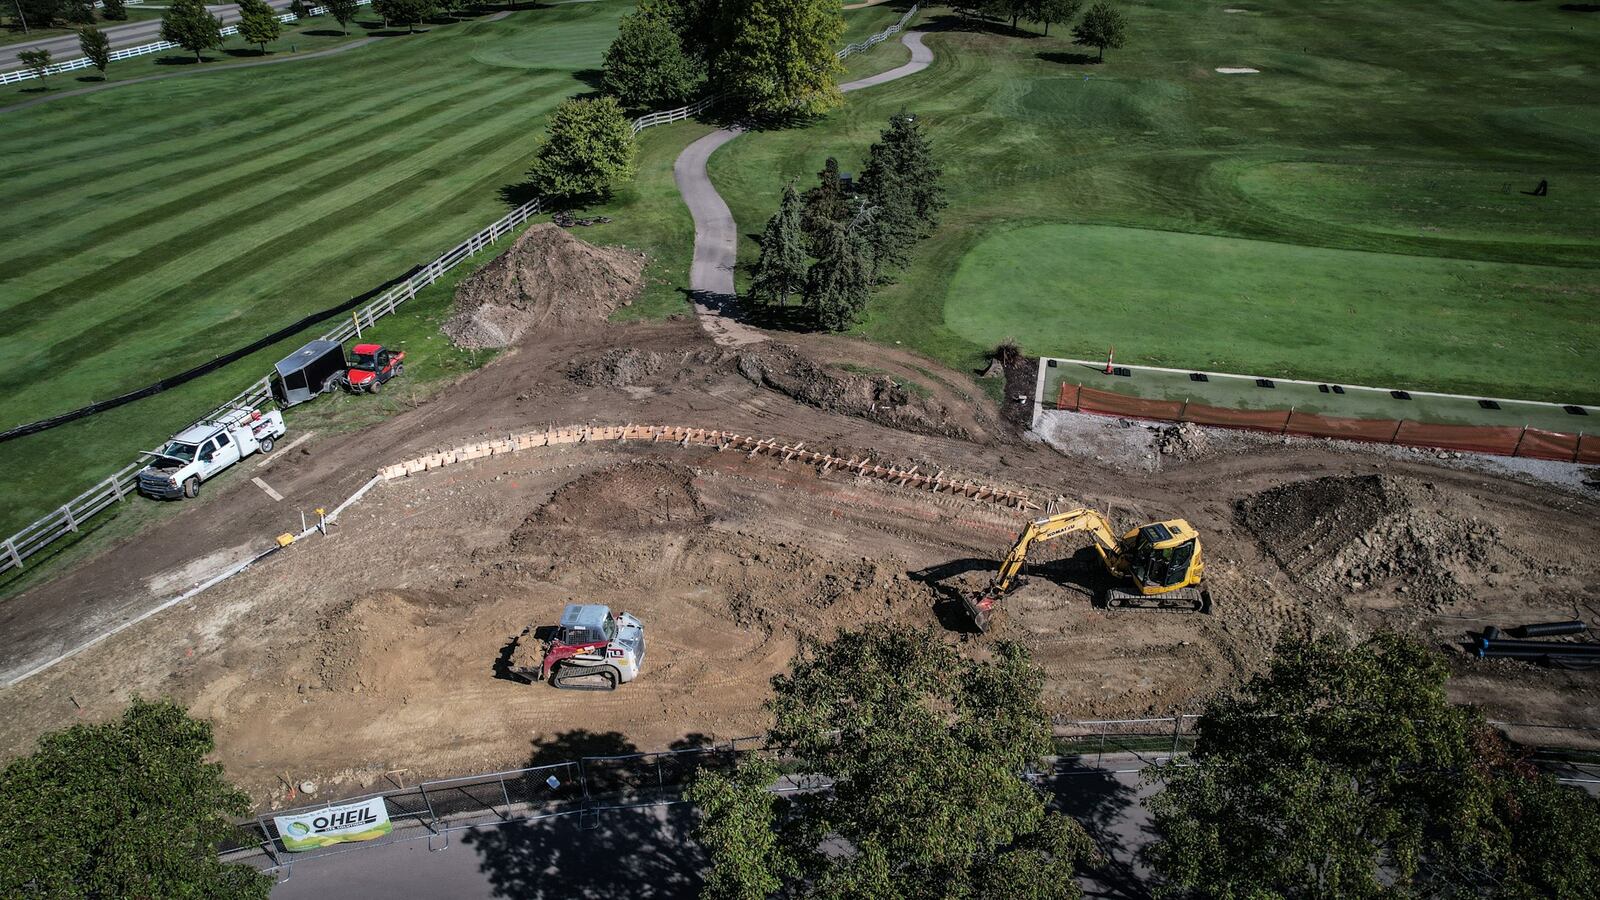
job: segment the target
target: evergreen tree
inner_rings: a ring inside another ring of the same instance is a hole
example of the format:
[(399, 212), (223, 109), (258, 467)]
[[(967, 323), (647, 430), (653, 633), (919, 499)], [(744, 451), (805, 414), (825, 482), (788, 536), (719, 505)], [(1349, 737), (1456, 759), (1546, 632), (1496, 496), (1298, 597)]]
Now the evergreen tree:
[(603, 66), (605, 91), (619, 98), (627, 109), (641, 111), (681, 105), (691, 98), (699, 89), (704, 72), (698, 62), (685, 53), (682, 43), (665, 12), (647, 2), (621, 19), (617, 36), (608, 48)]
[(303, 20), (309, 17), (310, 6), (303, 0), (292, 0), (288, 8), (289, 12), (295, 16), (297, 20)]
[(760, 243), (761, 251), (752, 279), (751, 296), (758, 301), (785, 305), (790, 295), (804, 291), (807, 272), (807, 262), (804, 246), (805, 240), (801, 225), (801, 199), (792, 184), (785, 188), (779, 208), (766, 224)]
[(101, 9), (101, 15), (104, 20), (111, 21), (119, 21), (126, 20), (127, 16), (125, 0), (104, 0)]
[(837, 160), (829, 156), (818, 176), (819, 184), (804, 193), (801, 224), (806, 250), (811, 256), (820, 256), (819, 249), (829, 230), (835, 225), (843, 225), (849, 221), (851, 213), (844, 191)]
[(884, 209), (894, 209), (889, 196), (875, 197), (878, 192), (889, 194), (896, 190), (889, 183), (898, 180), (903, 187), (911, 221), (918, 236), (926, 236), (937, 226), (939, 214), (947, 205), (941, 183), (942, 169), (935, 160), (931, 145), (915, 116), (903, 110), (890, 118), (889, 126), (870, 150), (861, 181), (870, 203)]
[(725, 0), (718, 47), (712, 67), (712, 80), (732, 99), (753, 115), (781, 118), (819, 114), (843, 102), (834, 79), (843, 69), (835, 57), (835, 45), (845, 29), (838, 0)]
[(1041, 23), (1044, 27), (1044, 34), (1048, 36), (1050, 24), (1069, 24), (1077, 17), (1082, 5), (1081, 0), (1037, 0), (1030, 16), (1031, 20)]
[(636, 141), (629, 121), (615, 97), (603, 96), (593, 100), (571, 99), (563, 102), (552, 114), (547, 127), (547, 135), (529, 172), (533, 184), (542, 195), (558, 201), (607, 196), (619, 184), (632, 178), (635, 169)]
[(277, 40), (281, 33), (281, 24), (276, 17), (276, 12), (263, 0), (238, 0), (240, 15), (239, 32), (246, 42), (258, 45), (259, 52), (264, 55), (266, 43)]
[(870, 250), (859, 231), (848, 229), (845, 223), (834, 222), (825, 232), (818, 248), (817, 259), (807, 272), (804, 300), (818, 326), (829, 331), (844, 331), (854, 324), (870, 298), (871, 284)]
[(66, 5), (66, 17), (69, 22), (80, 25), (92, 25), (95, 20), (95, 12), (92, 0), (71, 0)]
[(332, 15), (339, 24), (342, 32), (348, 34), (348, 25), (352, 20), (358, 9), (358, 4), (353, 0), (323, 0), (322, 5), (326, 7), (328, 14)]
[(84, 28), (80, 33), (80, 48), (84, 56), (89, 59), (101, 74), (102, 80), (110, 59), (111, 46), (108, 37), (105, 32), (97, 28)]
[(203, 50), (222, 46), (221, 23), (206, 8), (201, 0), (173, 0), (172, 5), (166, 10), (161, 27), (161, 38), (176, 44), (194, 53), (197, 62), (202, 59), (201, 54)]
[(864, 208), (857, 216), (857, 224), (871, 252), (871, 274), (874, 281), (879, 280), (885, 271), (906, 266), (911, 251), (922, 236), (922, 230), (915, 212), (915, 193), (905, 179), (896, 173), (890, 172), (864, 185)]
[(1104, 50), (1109, 47), (1115, 49), (1124, 47), (1126, 39), (1126, 21), (1122, 13), (1103, 2), (1097, 2), (1090, 7), (1081, 20), (1073, 29), (1074, 43), (1082, 45), (1098, 47), (1099, 59), (1103, 60)]
[(0, 896), (70, 898), (267, 898), (274, 881), (247, 865), (224, 865), (217, 856), (219, 843), (233, 831), (229, 818), (249, 813), (249, 797), (224, 779), (221, 764), (205, 761), (214, 749), (211, 726), (172, 704), (145, 702), (135, 698), (120, 720), (98, 725), (80, 725), (42, 736), (35, 752), (12, 761), (0, 774)]

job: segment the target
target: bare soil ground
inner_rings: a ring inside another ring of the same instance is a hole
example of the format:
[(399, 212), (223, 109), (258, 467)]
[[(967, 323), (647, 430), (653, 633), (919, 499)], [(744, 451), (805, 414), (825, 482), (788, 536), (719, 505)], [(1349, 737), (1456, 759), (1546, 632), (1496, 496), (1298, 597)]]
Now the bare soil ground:
[[(407, 780), (523, 764), (537, 743), (577, 732), (618, 734), (640, 749), (759, 733), (768, 686), (803, 638), (883, 620), (980, 652), (996, 639), (1023, 641), (1044, 667), (1050, 711), (1063, 718), (1126, 717), (1188, 711), (1251, 674), (1283, 634), (1399, 628), (1455, 653), (1455, 694), (1499, 719), (1600, 726), (1600, 676), (1471, 659), (1458, 649), (1468, 629), (1600, 613), (1584, 590), (1598, 578), (1594, 498), (1498, 475), (1298, 445), (1214, 446), (1164, 457), (1160, 471), (1129, 471), (1023, 438), (969, 377), (895, 350), (838, 338), (796, 337), (789, 348), (766, 348), (754, 377), (745, 352), (717, 348), (690, 322), (533, 332), (503, 357), (414, 410), (353, 436), (311, 441), (264, 473), (288, 499), (277, 505), (242, 477), (226, 479), (181, 517), (0, 606), (3, 663), (15, 673), (270, 541), (297, 508), (338, 503), (382, 465), (428, 450), (547, 424), (653, 422), (732, 429), (1028, 489), (1107, 511), (1120, 525), (1181, 514), (1204, 530), (1214, 616), (1097, 610), (1089, 600), (1100, 576), (1081, 541), (1050, 545), (984, 637), (963, 633), (951, 590), (982, 580), (1027, 515), (732, 452), (616, 443), (540, 450), (464, 463), (377, 487), (334, 528), (1, 693), (0, 753), (22, 753), (43, 730), (114, 716), (130, 694), (173, 697), (216, 723), (220, 761), (264, 805), (288, 803), (286, 785), (310, 778), (344, 794), (399, 769)], [(650, 641), (644, 676), (615, 693), (565, 692), (521, 682), (504, 672), (512, 639), (529, 624), (548, 624), (573, 600), (607, 603), (643, 618)]]

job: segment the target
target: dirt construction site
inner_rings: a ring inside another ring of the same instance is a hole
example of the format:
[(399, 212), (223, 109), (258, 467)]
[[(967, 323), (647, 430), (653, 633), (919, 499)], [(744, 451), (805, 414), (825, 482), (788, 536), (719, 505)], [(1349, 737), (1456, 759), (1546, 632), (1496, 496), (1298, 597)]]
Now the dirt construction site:
[[(220, 762), (265, 807), (295, 803), (292, 786), (310, 780), (348, 795), (385, 777), (406, 780), (508, 768), (573, 733), (607, 735), (645, 751), (761, 733), (769, 683), (805, 639), (880, 621), (980, 654), (999, 639), (1024, 643), (1045, 672), (1048, 709), (1063, 720), (1189, 713), (1258, 670), (1283, 635), (1399, 629), (1448, 653), (1454, 694), (1497, 720), (1600, 727), (1598, 675), (1474, 657), (1462, 649), (1469, 631), (1554, 619), (1597, 619), (1596, 495), (1452, 459), (1307, 440), (1210, 441), (1202, 452), (1172, 455), (1156, 472), (1095, 453), (1058, 451), (1027, 431), (1031, 404), (992, 401), (975, 376), (855, 339), (795, 335), (736, 350), (716, 346), (689, 320), (627, 325), (583, 322), (530, 326), (500, 358), (406, 411), (354, 434), (316, 436), (276, 457), (264, 474), (287, 499), (281, 506), (241, 476), (221, 480), (179, 515), (1, 604), (7, 681), (271, 544), (293, 507), (335, 506), (384, 467), (445, 449), (561, 425), (655, 423), (717, 430), (992, 491), (937, 490), (793, 456), (694, 442), (597, 440), (529, 448), (420, 471), (379, 483), (322, 535), (314, 534), (223, 582), (1, 690), (0, 751), (15, 756), (48, 729), (115, 716), (131, 695), (172, 697), (215, 724)], [(1044, 545), (985, 635), (966, 628), (955, 592), (983, 585), (1021, 525), (1046, 512), (1084, 504), (1103, 511), (1120, 527), (1184, 516), (1203, 534), (1212, 615), (1100, 609), (1092, 601), (1101, 574), (1083, 536)], [(613, 692), (560, 691), (507, 673), (512, 641), (526, 626), (554, 624), (565, 603), (582, 601), (632, 613), (646, 623), (650, 650), (640, 679)], [(1022, 359), (1006, 368), (1007, 396), (1032, 395), (1033, 364)]]

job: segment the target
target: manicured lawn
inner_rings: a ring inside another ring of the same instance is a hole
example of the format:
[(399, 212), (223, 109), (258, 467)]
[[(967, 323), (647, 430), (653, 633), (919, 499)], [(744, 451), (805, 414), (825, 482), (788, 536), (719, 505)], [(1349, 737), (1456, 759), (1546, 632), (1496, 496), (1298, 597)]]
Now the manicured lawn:
[[(1591, 161), (1600, 146), (1600, 103), (1588, 74), (1600, 52), (1600, 20), (1548, 2), (1506, 3), (1338, 0), (1310, 5), (1281, 0), (1200, 7), (1186, 0), (1120, 3), (1130, 21), (1130, 45), (1096, 65), (1064, 36), (973, 30), (939, 10), (927, 25), (936, 62), (922, 74), (850, 95), (844, 108), (811, 128), (754, 134), (731, 143), (711, 158), (711, 175), (742, 225), (741, 262), (754, 262), (757, 235), (787, 179), (809, 185), (828, 154), (852, 172), (890, 114), (904, 107), (921, 117), (944, 163), (952, 208), (897, 282), (880, 289), (859, 332), (888, 343), (900, 342), (951, 364), (975, 366), (999, 338), (1014, 337), (1030, 352), (1096, 358), (1112, 343), (1126, 361), (1592, 404), (1600, 395), (1600, 191)], [(1256, 67), (1258, 75), (1218, 75), (1227, 65)], [(1526, 196), (1542, 178), (1550, 182), (1549, 196)]]
[[(0, 185), (0, 259), (6, 260), (0, 291), (0, 428), (122, 393), (242, 344), (306, 313), (335, 305), (439, 254), (508, 209), (500, 189), (520, 182), (547, 113), (563, 98), (583, 92), (628, 3), (604, 0), (517, 12), (506, 20), (437, 27), (425, 34), (383, 41), (340, 56), (298, 64), (133, 85), (6, 114), (0, 136), (8, 176)], [(255, 379), (302, 339), (294, 339), (180, 388), (62, 428), (0, 445), (6, 502), (0, 513), (0, 534), (26, 523)]]

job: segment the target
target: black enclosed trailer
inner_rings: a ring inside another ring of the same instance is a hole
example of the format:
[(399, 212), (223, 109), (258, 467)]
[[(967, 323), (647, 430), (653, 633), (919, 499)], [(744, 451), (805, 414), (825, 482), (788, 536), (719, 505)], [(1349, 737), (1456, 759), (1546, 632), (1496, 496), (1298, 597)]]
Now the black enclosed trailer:
[(271, 391), (280, 406), (286, 407), (310, 400), (336, 385), (336, 379), (345, 373), (347, 366), (343, 347), (340, 342), (328, 340), (314, 340), (277, 363), (271, 381)]

